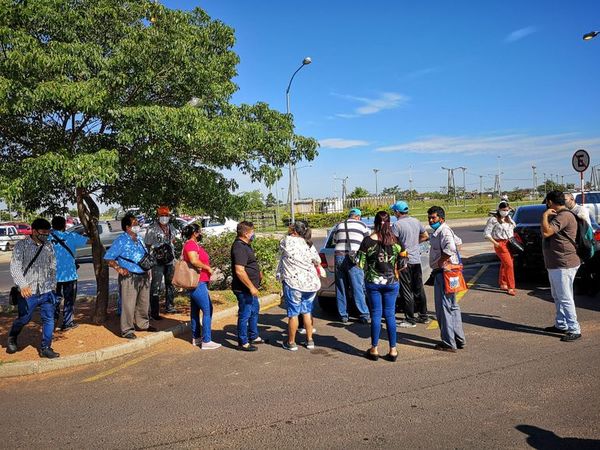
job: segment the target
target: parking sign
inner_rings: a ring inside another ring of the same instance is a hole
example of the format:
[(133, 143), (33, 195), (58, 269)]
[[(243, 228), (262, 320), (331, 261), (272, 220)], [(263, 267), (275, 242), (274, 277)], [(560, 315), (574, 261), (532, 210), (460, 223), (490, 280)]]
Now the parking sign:
[(583, 172), (589, 167), (590, 161), (590, 157), (587, 151), (583, 149), (578, 149), (574, 154), (572, 158), (572, 165), (575, 171), (579, 172)]

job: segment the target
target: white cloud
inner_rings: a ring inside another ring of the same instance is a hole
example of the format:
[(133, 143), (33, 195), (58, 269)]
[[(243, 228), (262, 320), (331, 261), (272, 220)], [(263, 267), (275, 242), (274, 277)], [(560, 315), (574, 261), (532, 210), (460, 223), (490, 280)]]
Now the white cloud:
[(512, 31), (511, 33), (506, 36), (505, 41), (506, 42), (510, 43), (518, 41), (538, 31), (536, 27), (532, 26), (527, 27)]
[(356, 107), (352, 114), (336, 114), (337, 117), (346, 118), (352, 118), (364, 115), (368, 115), (377, 113), (383, 110), (397, 108), (405, 104), (409, 101), (409, 97), (399, 93), (387, 92), (388, 93), (383, 93), (377, 98), (370, 98), (353, 96), (333, 93), (333, 95), (355, 102), (362, 103), (362, 106)]
[(362, 140), (356, 140), (337, 138), (330, 138), (319, 141), (320, 146), (323, 148), (339, 149), (343, 149), (357, 147), (361, 147), (369, 145), (369, 142)]
[(590, 148), (600, 146), (600, 137), (582, 137), (574, 133), (561, 133), (563, 134), (541, 135), (514, 134), (479, 136), (432, 136), (409, 142), (393, 145), (379, 147), (374, 150), (381, 152), (402, 152), (422, 154), (479, 155), (483, 154), (532, 159), (536, 158), (546, 160), (562, 158), (566, 155), (570, 158), (571, 153), (580, 148)]

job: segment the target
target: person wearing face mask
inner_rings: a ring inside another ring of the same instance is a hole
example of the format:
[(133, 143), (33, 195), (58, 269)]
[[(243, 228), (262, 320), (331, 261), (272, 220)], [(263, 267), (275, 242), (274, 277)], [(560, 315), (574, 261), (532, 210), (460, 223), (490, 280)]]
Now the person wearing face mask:
[(61, 356), (51, 348), (54, 326), (54, 315), (57, 298), (53, 291), (56, 286), (56, 261), (55, 254), (52, 244), (47, 241), (50, 233), (51, 225), (46, 219), (38, 218), (31, 223), (32, 233), (27, 239), (18, 241), (15, 245), (10, 264), (10, 272), (15, 284), (19, 287), (21, 294), (18, 305), (18, 317), (13, 323), (9, 333), (7, 348), (7, 353), (14, 353), (18, 351), (17, 338), (22, 329), (31, 321), (35, 309), (39, 306), (42, 325), (42, 338), (39, 353), (40, 357), (52, 359)]
[(484, 230), (484, 237), (493, 244), (495, 252), (500, 260), (499, 283), (500, 288), (512, 296), (516, 296), (515, 289), (515, 281), (513, 257), (508, 247), (508, 240), (513, 237), (516, 224), (509, 215), (510, 209), (508, 202), (502, 201), (499, 204), (496, 212), (488, 221)]
[[(221, 344), (216, 343), (211, 340), (211, 320), (213, 311), (213, 307), (208, 290), (208, 285), (212, 272), (209, 255), (206, 251), (200, 244), (202, 240), (202, 233), (199, 225), (194, 223), (186, 226), (182, 231), (183, 237), (188, 240), (184, 243), (182, 254), (185, 261), (198, 270), (199, 274), (199, 280), (198, 285), (195, 290), (190, 293), (192, 344), (199, 347), (203, 350), (210, 350), (220, 348)], [(200, 327), (199, 312), (202, 311), (202, 327)]]
[(136, 339), (135, 329), (142, 331), (158, 331), (154, 327), (149, 325), (149, 303), (150, 281), (148, 272), (144, 271), (137, 263), (143, 258), (147, 251), (141, 237), (139, 236), (140, 228), (137, 218), (132, 214), (128, 213), (121, 219), (121, 226), (124, 232), (113, 243), (105, 254), (104, 258), (109, 266), (117, 271), (122, 304), (121, 309), (120, 324), (122, 337), (128, 339)]
[(431, 245), (429, 259), (434, 281), (434, 295), (436, 318), (439, 325), (441, 336), (441, 342), (434, 347), (436, 350), (454, 353), (465, 347), (466, 341), (462, 323), (461, 311), (454, 294), (447, 294), (445, 290), (443, 269), (448, 264), (459, 264), (458, 247), (462, 244), (462, 240), (454, 234), (452, 230), (445, 222), (445, 210), (438, 206), (433, 206), (427, 210), (429, 224), (433, 231), (430, 237)]
[(232, 285), (232, 289), (238, 301), (238, 320), (237, 324), (238, 348), (243, 351), (257, 351), (255, 344), (263, 343), (258, 331), (258, 316), (259, 312), (258, 291), (262, 277), (256, 256), (251, 244), (255, 236), (253, 223), (246, 221), (241, 221), (237, 227), (237, 237), (231, 247)]
[(164, 277), (165, 291), (165, 313), (176, 313), (177, 311), (174, 306), (174, 289), (172, 282), (174, 271), (174, 244), (177, 231), (170, 222), (170, 211), (168, 207), (164, 206), (160, 206), (157, 210), (158, 220), (153, 223), (149, 228), (144, 238), (144, 242), (148, 249), (156, 257), (157, 263), (152, 269), (152, 274), (150, 292), (150, 315), (153, 320), (161, 320), (162, 318), (159, 313), (159, 299), (162, 282)]

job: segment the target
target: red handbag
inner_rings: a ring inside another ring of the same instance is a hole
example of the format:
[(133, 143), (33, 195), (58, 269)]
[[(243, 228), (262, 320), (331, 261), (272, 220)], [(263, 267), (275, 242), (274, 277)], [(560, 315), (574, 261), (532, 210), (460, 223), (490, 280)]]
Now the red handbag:
[(448, 264), (443, 268), (444, 284), (444, 289), (446, 294), (454, 294), (459, 292), (466, 291), (468, 288), (463, 275), (463, 264)]

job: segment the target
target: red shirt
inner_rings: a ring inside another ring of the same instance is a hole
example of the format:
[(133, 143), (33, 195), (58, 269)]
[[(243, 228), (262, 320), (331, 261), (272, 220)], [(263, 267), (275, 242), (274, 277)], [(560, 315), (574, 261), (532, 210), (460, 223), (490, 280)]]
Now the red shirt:
[[(210, 259), (208, 254), (203, 247), (196, 242), (190, 239), (185, 244), (183, 248), (183, 257), (185, 261), (190, 262), (188, 254), (190, 252), (197, 252), (200, 262), (206, 265), (210, 265)], [(199, 282), (206, 282), (210, 281), (210, 273), (206, 269), (202, 269), (199, 274)]]

